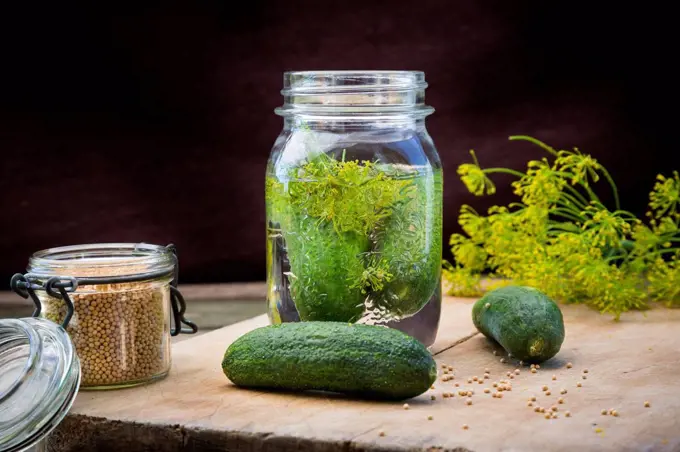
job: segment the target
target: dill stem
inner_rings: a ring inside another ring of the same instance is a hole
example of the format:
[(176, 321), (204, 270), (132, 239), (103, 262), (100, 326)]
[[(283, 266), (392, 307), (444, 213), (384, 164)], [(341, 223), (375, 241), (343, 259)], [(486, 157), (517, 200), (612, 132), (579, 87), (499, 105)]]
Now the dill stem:
[(523, 135), (514, 135), (509, 137), (509, 141), (514, 141), (521, 140), (530, 142), (537, 145), (552, 155), (556, 157), (558, 156), (557, 151), (553, 148), (546, 144), (541, 141), (529, 136)]
[(486, 174), (497, 173), (502, 173), (516, 176), (517, 177), (521, 178), (525, 176), (525, 174), (519, 171), (514, 170), (506, 168), (489, 168), (481, 170)]
[(561, 195), (571, 202), (577, 207), (581, 208), (581, 210), (585, 210), (586, 206), (587, 206), (588, 202), (575, 188), (569, 185), (564, 186), (569, 188), (573, 194), (562, 192)]
[(576, 214), (572, 211), (568, 209), (557, 207), (559, 208), (554, 208), (550, 210), (551, 214), (559, 216), (570, 219), (574, 221), (584, 222), (587, 220), (578, 214)]
[(613, 179), (610, 174), (604, 167), (600, 165), (601, 171), (605, 178), (608, 182), (612, 189), (613, 194), (615, 203), (615, 206), (616, 210), (620, 210), (620, 202), (618, 194), (618, 190), (616, 185)]

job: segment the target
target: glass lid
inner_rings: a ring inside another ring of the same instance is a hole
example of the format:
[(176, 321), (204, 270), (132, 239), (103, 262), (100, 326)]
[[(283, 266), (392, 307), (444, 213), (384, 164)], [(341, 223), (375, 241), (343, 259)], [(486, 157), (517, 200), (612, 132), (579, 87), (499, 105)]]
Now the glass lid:
[(26, 450), (39, 442), (51, 432), (62, 420), (75, 400), (80, 384), (80, 366), (73, 344), (66, 331), (60, 326), (48, 320), (39, 318), (27, 318), (23, 319), (0, 319), (0, 450), (4, 452), (13, 452)]

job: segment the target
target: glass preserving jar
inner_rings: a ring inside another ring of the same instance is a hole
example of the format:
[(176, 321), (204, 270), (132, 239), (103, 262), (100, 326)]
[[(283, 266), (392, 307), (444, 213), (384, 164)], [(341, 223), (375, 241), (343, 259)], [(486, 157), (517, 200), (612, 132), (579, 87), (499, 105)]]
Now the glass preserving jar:
[(0, 319), (0, 450), (7, 452), (18, 452), (37, 446), (31, 450), (38, 452), (46, 450), (44, 439), (61, 421), (67, 413), (76, 397), (81, 379), (79, 362), (72, 343), (66, 331), (58, 325), (48, 320), (39, 318), (26, 319)]
[[(147, 244), (112, 243), (82, 245), (54, 248), (36, 252), (30, 257), (26, 275), (16, 274), (12, 280), (12, 289), (26, 298), (30, 296), (36, 305), (36, 315), (62, 325), (68, 332), (75, 346), (81, 365), (82, 389), (110, 389), (134, 386), (162, 378), (167, 375), (171, 365), (170, 335), (196, 332), (196, 326), (184, 318), (184, 301), (176, 288), (177, 274), (177, 260), (174, 248)], [(190, 329), (181, 329), (181, 323), (188, 325)]]
[(322, 72), (285, 72), (284, 77), (284, 105), (275, 111), (283, 117), (284, 126), (272, 149), (266, 173), (267, 256), (268, 310), (271, 323), (320, 320), (380, 324), (397, 328), (415, 337), (428, 346), (434, 342), (439, 321), (441, 302), (442, 218), (442, 167), (434, 145), (425, 127), (425, 118), (434, 110), (424, 104), (425, 78), (421, 71), (326, 71)]

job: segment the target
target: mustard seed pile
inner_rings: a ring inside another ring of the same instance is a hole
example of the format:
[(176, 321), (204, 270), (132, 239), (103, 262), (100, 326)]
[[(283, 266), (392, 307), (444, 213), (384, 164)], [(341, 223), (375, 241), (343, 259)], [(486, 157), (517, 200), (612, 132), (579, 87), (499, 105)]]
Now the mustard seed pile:
[[(75, 313), (67, 328), (76, 348), (81, 364), (83, 387), (118, 386), (146, 381), (164, 375), (170, 367), (169, 348), (169, 314), (166, 307), (169, 303), (169, 290), (167, 284), (147, 283), (131, 283), (90, 286), (84, 287), (70, 295), (75, 308)], [(61, 300), (41, 293), (42, 316), (60, 324), (67, 313), (66, 304)]]

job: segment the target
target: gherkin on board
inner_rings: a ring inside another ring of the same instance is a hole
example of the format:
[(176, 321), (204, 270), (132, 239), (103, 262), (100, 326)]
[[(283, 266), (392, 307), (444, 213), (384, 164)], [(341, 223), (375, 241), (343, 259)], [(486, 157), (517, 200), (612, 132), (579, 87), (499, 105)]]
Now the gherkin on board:
[(417, 396), (428, 390), (437, 377), (436, 364), (430, 352), (417, 340), (397, 330), (385, 327), (337, 322), (312, 322), (285, 323), (258, 328), (240, 337), (228, 347), (222, 361), (223, 373), (236, 385), (249, 388), (288, 390), (292, 391), (321, 390), (343, 393), (360, 398), (402, 400)]

